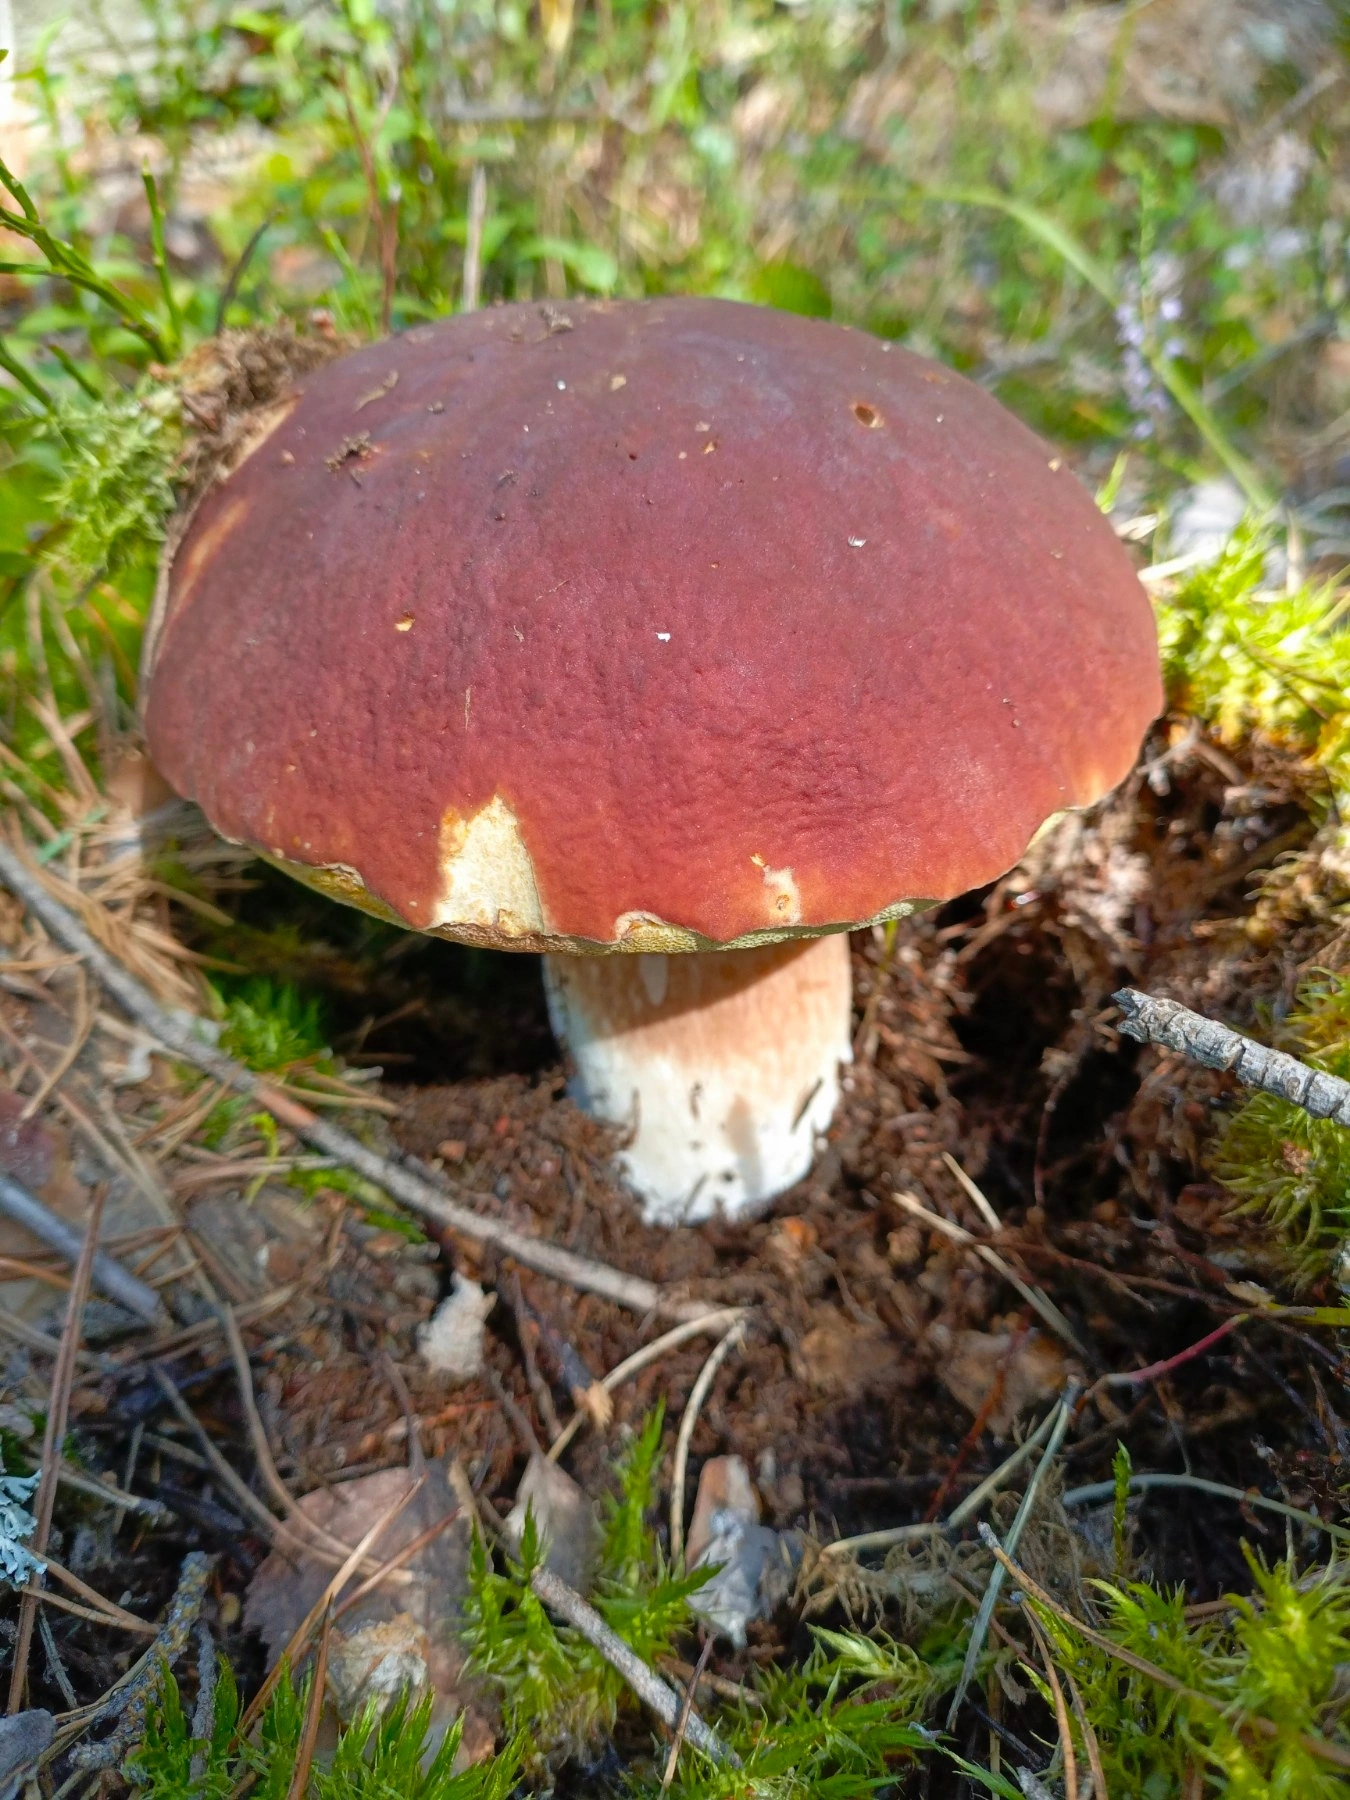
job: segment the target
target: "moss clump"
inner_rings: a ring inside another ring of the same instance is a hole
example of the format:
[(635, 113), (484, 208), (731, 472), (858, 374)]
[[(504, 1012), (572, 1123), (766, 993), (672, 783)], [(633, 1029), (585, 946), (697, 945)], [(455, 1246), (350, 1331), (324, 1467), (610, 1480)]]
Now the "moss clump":
[(1159, 608), (1160, 642), (1168, 691), (1174, 704), (1206, 721), (1222, 741), (1235, 746), (1256, 737), (1291, 748), (1322, 771), (1341, 814), (1350, 808), (1350, 639), (1344, 630), (1345, 608), (1329, 584), (1309, 582), (1289, 593), (1272, 593), (1262, 586), (1270, 542), (1269, 533), (1249, 520), (1234, 535), (1218, 560), (1194, 573)]
[[(1183, 1591), (1166, 1592), (1146, 1583), (1099, 1584), (1105, 1615), (1101, 1627), (1114, 1643), (1172, 1679), (1169, 1687), (1081, 1639), (1053, 1615), (1043, 1615), (1059, 1664), (1076, 1686), (1112, 1793), (1159, 1800), (1176, 1795), (1224, 1794), (1230, 1800), (1330, 1800), (1350, 1793), (1350, 1778), (1332, 1759), (1346, 1756), (1343, 1671), (1350, 1656), (1350, 1583), (1339, 1564), (1302, 1574), (1289, 1561), (1267, 1567), (1248, 1554), (1255, 1589), (1250, 1599), (1232, 1597), (1224, 1614), (1188, 1622)], [(1075, 1733), (1084, 1762), (1089, 1758), (1080, 1723)]]
[[(1211, 1171), (1254, 1213), (1258, 1213), (1294, 1250), (1297, 1274), (1306, 1280), (1325, 1272), (1350, 1231), (1350, 1131), (1332, 1121), (1315, 1119), (1289, 1101), (1259, 1093), (1247, 1100), (1222, 1128), (1209, 1156)], [(1303, 987), (1297, 1005), (1276, 1034), (1277, 1045), (1326, 1072), (1350, 1080), (1350, 975), (1325, 973)]]

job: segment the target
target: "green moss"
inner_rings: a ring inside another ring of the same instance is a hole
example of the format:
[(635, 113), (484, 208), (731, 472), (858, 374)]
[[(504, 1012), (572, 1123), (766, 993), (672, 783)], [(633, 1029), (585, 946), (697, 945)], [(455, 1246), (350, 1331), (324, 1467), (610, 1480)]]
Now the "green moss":
[(1111, 1792), (1163, 1799), (1186, 1792), (1222, 1793), (1232, 1800), (1330, 1800), (1350, 1794), (1348, 1776), (1308, 1749), (1307, 1738), (1328, 1739), (1344, 1754), (1350, 1746), (1342, 1715), (1342, 1670), (1350, 1658), (1350, 1578), (1340, 1565), (1304, 1574), (1285, 1561), (1268, 1568), (1249, 1555), (1254, 1591), (1250, 1598), (1232, 1597), (1226, 1614), (1188, 1623), (1182, 1590), (1162, 1591), (1146, 1583), (1100, 1584), (1104, 1634), (1190, 1691), (1176, 1692), (1082, 1640), (1052, 1616), (1044, 1616), (1062, 1664), (1077, 1684), (1097, 1739)]
[[(1259, 1213), (1292, 1249), (1299, 1273), (1306, 1278), (1323, 1272), (1350, 1231), (1350, 1132), (1331, 1121), (1315, 1119), (1290, 1102), (1259, 1093), (1246, 1100), (1221, 1128), (1208, 1158), (1213, 1173), (1255, 1213)], [(1302, 989), (1297, 1005), (1274, 1036), (1277, 1045), (1327, 1072), (1350, 1080), (1350, 977), (1323, 973)]]
[[(143, 1800), (221, 1800), (249, 1789), (257, 1800), (287, 1800), (295, 1773), (309, 1698), (308, 1680), (298, 1691), (285, 1671), (265, 1712), (255, 1741), (240, 1744), (236, 1736), (240, 1708), (233, 1676), (227, 1664), (218, 1671), (211, 1736), (195, 1738), (173, 1673), (163, 1670), (155, 1702), (148, 1711), (144, 1739), (126, 1765), (126, 1774)], [(374, 1703), (340, 1732), (336, 1748), (313, 1767), (303, 1790), (305, 1800), (505, 1800), (516, 1784), (519, 1760), (514, 1748), (455, 1772), (463, 1724), (457, 1721), (433, 1752), (429, 1743), (431, 1699), (399, 1699), (382, 1714)]]
[(1222, 557), (1191, 574), (1158, 608), (1161, 650), (1169, 694), (1174, 705), (1206, 721), (1223, 741), (1236, 746), (1256, 735), (1294, 749), (1324, 772), (1332, 796), (1343, 813), (1350, 805), (1350, 639), (1345, 630), (1346, 612), (1329, 583), (1308, 582), (1291, 593), (1263, 591), (1263, 575), (1272, 542), (1271, 534), (1250, 520), (1235, 533)]
[(299, 1062), (323, 1058), (327, 1049), (321, 1002), (317, 997), (304, 995), (290, 983), (276, 982), (265, 976), (253, 976), (217, 996), (222, 1016), (221, 1047), (259, 1073), (281, 1071)]
[(61, 561), (74, 580), (83, 581), (155, 557), (175, 501), (171, 472), (182, 441), (178, 396), (172, 386), (146, 380), (133, 391), (115, 390), (106, 398), (81, 394), (63, 400), (42, 427), (62, 441), (61, 474), (49, 501), (55, 515), (70, 523), (58, 546)]
[[(542, 1560), (533, 1515), (527, 1521), (519, 1556), (496, 1568), (479, 1540), (472, 1558), (465, 1638), (471, 1670), (489, 1680), (501, 1696), (507, 1731), (530, 1734), (530, 1764), (535, 1770), (594, 1749), (614, 1730), (620, 1705), (631, 1697), (621, 1677), (573, 1628), (555, 1624), (530, 1586), (530, 1572)], [(665, 1561), (647, 1518), (653, 1505), (662, 1413), (653, 1413), (617, 1465), (617, 1494), (608, 1503), (593, 1601), (605, 1621), (647, 1662), (670, 1652), (677, 1636), (694, 1626), (688, 1600), (709, 1579), (707, 1570), (680, 1576)]]

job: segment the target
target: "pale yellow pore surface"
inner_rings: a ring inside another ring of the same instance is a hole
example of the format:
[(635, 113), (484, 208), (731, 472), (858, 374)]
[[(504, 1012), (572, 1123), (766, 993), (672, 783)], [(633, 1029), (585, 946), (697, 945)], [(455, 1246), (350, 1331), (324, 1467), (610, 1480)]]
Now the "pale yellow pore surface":
[(666, 920), (654, 911), (627, 912), (615, 919), (611, 940), (594, 940), (557, 931), (547, 917), (516, 815), (499, 794), (470, 818), (449, 807), (442, 817), (440, 839), (441, 886), (426, 923), (415, 926), (367, 888), (358, 870), (346, 865), (306, 865), (263, 848), (260, 854), (293, 877), (335, 899), (390, 922), (479, 947), (565, 955), (674, 954), (753, 948), (847, 931), (907, 916), (932, 904), (928, 899), (901, 899), (868, 919), (801, 925), (800, 899), (792, 868), (772, 868), (764, 857), (752, 858), (764, 878), (766, 924), (725, 943), (713, 940), (685, 925)]

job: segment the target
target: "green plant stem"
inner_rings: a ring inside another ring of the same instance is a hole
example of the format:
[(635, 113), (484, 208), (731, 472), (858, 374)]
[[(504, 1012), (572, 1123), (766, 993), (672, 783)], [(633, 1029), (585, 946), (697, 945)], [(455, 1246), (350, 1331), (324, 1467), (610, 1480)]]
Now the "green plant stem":
[(47, 341), (46, 348), (49, 353), (88, 397), (95, 402), (100, 402), (103, 397), (99, 390), (65, 349), (54, 341)]
[[(1007, 1543), (1015, 1551), (1032, 1510), (1041, 1480), (1057, 1454), (1073, 1416), (1078, 1394), (1077, 1386), (1069, 1385), (1059, 1403), (1058, 1414), (1044, 1454), (1032, 1474), (1008, 1533)], [(1000, 1565), (992, 1572), (971, 1630), (961, 1673), (948, 1714), (947, 1729), (952, 1729), (969, 1686), (993, 1616), (1003, 1581), (1004, 1571)], [(993, 1536), (988, 1527), (981, 1525), (981, 1537)]]
[[(1001, 211), (1061, 257), (1113, 310), (1120, 305), (1120, 295), (1110, 274), (1073, 235), (1042, 210), (990, 188), (930, 186), (919, 190), (925, 200)], [(1150, 353), (1146, 347), (1143, 353), (1149, 365), (1219, 461), (1233, 477), (1252, 506), (1264, 512), (1274, 507), (1277, 497), (1254, 465), (1233, 446), (1219, 421), (1180, 366), (1167, 355)]]
[[(1130, 1492), (1144, 1492), (1152, 1489), (1183, 1488), (1201, 1492), (1273, 1512), (1309, 1527), (1317, 1529), (1336, 1539), (1350, 1542), (1350, 1530), (1322, 1519), (1310, 1512), (1296, 1508), (1253, 1491), (1186, 1474), (1146, 1473), (1131, 1476), (1128, 1486)], [(1116, 1483), (1110, 1481), (1091, 1484), (1064, 1492), (1061, 1502), (1066, 1508), (1093, 1504), (1111, 1498), (1116, 1491)]]
[(26, 188), (0, 158), (0, 182), (18, 204), (20, 212), (0, 207), (0, 226), (34, 243), (47, 259), (46, 267), (20, 262), (0, 262), (0, 272), (31, 277), (48, 276), (64, 280), (91, 293), (108, 305), (128, 329), (143, 339), (158, 359), (167, 360), (165, 343), (153, 326), (143, 319), (131, 301), (103, 278), (74, 246), (57, 238), (45, 227)]
[(182, 317), (173, 293), (165, 245), (163, 213), (154, 176), (147, 165), (141, 173), (150, 214), (153, 262), (158, 277), (172, 336), (172, 348), (176, 352), (182, 343)]
[(4, 370), (30, 394), (48, 412), (55, 412), (55, 401), (43, 384), (26, 370), (11, 354), (1, 338), (0, 341), (0, 369)]

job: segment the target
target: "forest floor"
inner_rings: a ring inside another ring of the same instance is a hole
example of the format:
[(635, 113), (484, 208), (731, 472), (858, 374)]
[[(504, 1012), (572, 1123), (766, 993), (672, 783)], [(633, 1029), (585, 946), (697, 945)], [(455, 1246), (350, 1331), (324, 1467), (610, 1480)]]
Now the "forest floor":
[[(1350, 553), (1350, 215), (1343, 54), (1318, 6), (1101, 8), (830, 8), (561, 6), (488, 22), (413, 4), (395, 25), (357, 4), (285, 13), (145, 5), (142, 36), (63, 65), (26, 37), (32, 117), (0, 89), (0, 156), (25, 169), (47, 224), (36, 231), (13, 184), (0, 283), (0, 764), (5, 840), (37, 886), (142, 985), (269, 1086), (249, 1098), (166, 1044), (48, 919), (0, 889), (0, 1169), (157, 1295), (153, 1320), (109, 1303), (90, 1268), (0, 1221), (0, 1558), (11, 1711), (57, 1715), (51, 1744), (0, 1736), (0, 1783), (39, 1764), (39, 1792), (226, 1796), (252, 1777), (268, 1800), (487, 1799), (524, 1784), (588, 1792), (1058, 1794), (1350, 1793), (1350, 1580), (1344, 1575), (1349, 1138), (1178, 1057), (1123, 1039), (1112, 993), (1129, 983), (1350, 1075), (1350, 708), (1343, 567)], [(844, 1100), (811, 1174), (751, 1224), (648, 1230), (612, 1168), (618, 1137), (572, 1105), (534, 958), (489, 956), (347, 914), (215, 838), (145, 762), (133, 671), (162, 531), (194, 441), (180, 405), (182, 360), (222, 322), (368, 334), (479, 300), (674, 290), (725, 293), (863, 324), (965, 368), (1043, 430), (1101, 500), (1158, 602), (1170, 699), (1129, 780), (1097, 809), (1061, 820), (993, 887), (852, 941), (856, 1019)], [(734, 1776), (638, 1708), (582, 1628), (550, 1625), (509, 1522), (524, 1483), (572, 1581), (749, 1763)], [(752, 1596), (718, 1633), (682, 1582), (679, 1535), (702, 1532), (713, 1492), (741, 1496), (728, 1556)], [(299, 1106), (488, 1223), (487, 1233), (438, 1226), (296, 1127)], [(431, 1695), (431, 1742), (462, 1720), (454, 1772), (356, 1733), (364, 1702), (410, 1682)], [(498, 1226), (655, 1285), (650, 1308), (621, 1305), (502, 1249)], [(982, 1522), (1043, 1595), (973, 1623), (997, 1567)], [(457, 1295), (468, 1363), (434, 1368), (426, 1328)], [(601, 1399), (597, 1385), (650, 1344), (658, 1353)], [(49, 1563), (41, 1603), (21, 1591), (34, 1547)], [(709, 1323), (666, 1342), (676, 1315), (704, 1307)], [(238, 1722), (216, 1652), (255, 1711)], [(967, 1651), (974, 1677), (939, 1743)]]

